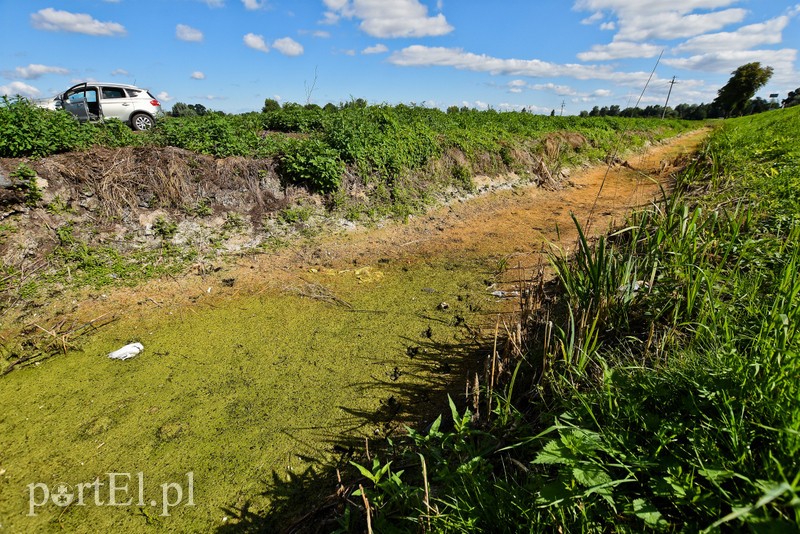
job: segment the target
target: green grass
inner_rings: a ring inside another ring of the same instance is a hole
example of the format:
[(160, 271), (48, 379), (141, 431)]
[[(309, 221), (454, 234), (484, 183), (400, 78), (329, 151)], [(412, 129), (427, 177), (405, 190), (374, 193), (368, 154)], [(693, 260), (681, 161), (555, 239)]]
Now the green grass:
[[(527, 317), (529, 348), (509, 364), (514, 370), (502, 391), (492, 394), (493, 413), (476, 420), (454, 408), (447, 431), (439, 423), (427, 431), (412, 431), (407, 441), (391, 447), (371, 470), (374, 474), (389, 466), (380, 481), (365, 485), (373, 510), (373, 527), (444, 532), (479, 531), (510, 532), (557, 530), (568, 532), (716, 531), (720, 529), (780, 532), (797, 531), (800, 518), (800, 249), (800, 148), (800, 110), (782, 110), (723, 123), (679, 178), (677, 192), (659, 206), (632, 215), (623, 229), (590, 243), (581, 233), (574, 257), (553, 254), (558, 290), (550, 295), (550, 306)], [(340, 519), (343, 530), (357, 530), (366, 524), (358, 498), (350, 508)]]

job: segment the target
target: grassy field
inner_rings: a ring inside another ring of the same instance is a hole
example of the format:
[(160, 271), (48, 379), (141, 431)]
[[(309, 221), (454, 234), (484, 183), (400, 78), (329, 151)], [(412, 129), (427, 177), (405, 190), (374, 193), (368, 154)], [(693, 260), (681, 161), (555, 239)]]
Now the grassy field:
[[(491, 413), (478, 419), (456, 407), (431, 429), (413, 431), (407, 440), (361, 468), (375, 531), (425, 530), (437, 532), (562, 530), (566, 532), (716, 531), (721, 529), (796, 532), (800, 515), (800, 317), (800, 148), (800, 109), (787, 109), (724, 122), (679, 177), (676, 193), (654, 208), (632, 214), (622, 229), (596, 241), (580, 238), (575, 256), (552, 255), (558, 279), (534, 292), (522, 322), (527, 332), (527, 347), (506, 363), (505, 388), (491, 395)], [(360, 489), (339, 523), (354, 531), (367, 525)]]

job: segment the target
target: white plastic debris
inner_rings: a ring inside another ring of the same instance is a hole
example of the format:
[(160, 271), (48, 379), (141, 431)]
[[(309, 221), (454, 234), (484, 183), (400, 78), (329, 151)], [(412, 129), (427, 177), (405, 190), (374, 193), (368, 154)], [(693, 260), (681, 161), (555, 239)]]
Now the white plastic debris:
[(137, 342), (126, 345), (119, 349), (108, 354), (108, 357), (112, 359), (122, 360), (126, 360), (132, 358), (142, 352), (144, 348), (142, 344)]
[(497, 290), (499, 291), (494, 291), (490, 294), (498, 298), (507, 298), (516, 297), (520, 296), (518, 291), (505, 291)]

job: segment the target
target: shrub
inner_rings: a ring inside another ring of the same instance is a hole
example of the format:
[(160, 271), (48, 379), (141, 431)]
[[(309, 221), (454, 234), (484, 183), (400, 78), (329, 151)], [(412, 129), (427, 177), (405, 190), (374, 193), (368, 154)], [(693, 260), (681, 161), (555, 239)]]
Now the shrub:
[(90, 127), (80, 124), (68, 113), (61, 111), (54, 111), (38, 107), (29, 100), (21, 97), (10, 99), (4, 95), (0, 104), (0, 157), (39, 157), (61, 152), (83, 148), (90, 146), (93, 134)]
[(344, 165), (339, 156), (338, 152), (318, 139), (311, 139), (298, 141), (286, 147), (286, 151), (280, 159), (278, 171), (282, 178), (292, 183), (308, 185), (312, 189), (325, 193), (332, 192), (340, 187)]
[(211, 113), (202, 116), (175, 118), (166, 117), (159, 122), (156, 127), (156, 134), (164, 145), (173, 146), (217, 157), (242, 156), (248, 153), (248, 133), (237, 129), (232, 121), (226, 117)]

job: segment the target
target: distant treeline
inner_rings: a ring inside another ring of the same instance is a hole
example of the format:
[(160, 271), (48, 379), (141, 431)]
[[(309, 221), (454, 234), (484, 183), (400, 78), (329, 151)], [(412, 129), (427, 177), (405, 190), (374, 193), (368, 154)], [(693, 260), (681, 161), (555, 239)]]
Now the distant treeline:
[[(725, 118), (725, 112), (720, 106), (713, 103), (689, 104), (684, 103), (673, 107), (666, 107), (666, 114), (664, 106), (658, 105), (651, 105), (643, 108), (629, 107), (623, 109), (617, 105), (599, 107), (595, 106), (589, 111), (581, 111), (580, 116), (584, 117), (607, 116), (612, 116), (646, 118), (671, 118), (691, 120), (699, 120), (719, 118)], [(741, 115), (751, 115), (779, 108), (782, 106), (776, 101), (769, 101), (759, 97), (750, 100)]]

